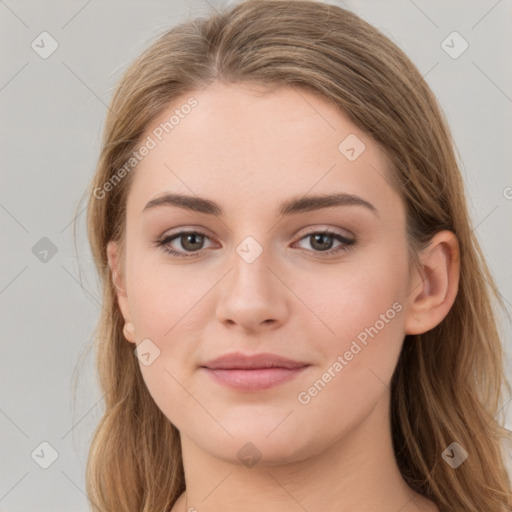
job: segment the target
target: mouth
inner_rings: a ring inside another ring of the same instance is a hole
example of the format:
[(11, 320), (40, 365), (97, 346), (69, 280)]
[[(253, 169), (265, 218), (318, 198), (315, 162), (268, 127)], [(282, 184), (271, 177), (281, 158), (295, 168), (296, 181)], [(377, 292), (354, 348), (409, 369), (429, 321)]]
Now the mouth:
[(225, 386), (241, 391), (252, 392), (265, 390), (291, 380), (312, 365), (308, 363), (296, 361), (273, 354), (266, 354), (246, 355), (239, 353), (231, 353), (205, 363), (199, 367), (217, 382)]

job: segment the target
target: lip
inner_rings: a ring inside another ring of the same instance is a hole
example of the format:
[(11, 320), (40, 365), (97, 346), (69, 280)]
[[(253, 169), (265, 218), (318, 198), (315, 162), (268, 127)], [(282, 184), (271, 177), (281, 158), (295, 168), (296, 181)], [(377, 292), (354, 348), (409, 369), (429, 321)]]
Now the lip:
[(265, 353), (250, 355), (239, 353), (230, 353), (202, 364), (201, 368), (212, 378), (223, 385), (242, 391), (258, 391), (268, 389), (292, 379), (307, 368), (310, 364), (289, 359), (275, 354)]

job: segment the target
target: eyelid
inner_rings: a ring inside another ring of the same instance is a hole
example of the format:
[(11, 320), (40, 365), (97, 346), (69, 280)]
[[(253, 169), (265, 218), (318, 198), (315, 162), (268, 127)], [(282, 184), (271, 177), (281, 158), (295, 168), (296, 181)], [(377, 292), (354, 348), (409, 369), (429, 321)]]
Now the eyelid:
[(190, 234), (188, 233), (198, 234), (206, 237), (211, 240), (217, 238), (211, 234), (211, 232), (207, 229), (202, 227), (186, 226), (179, 226), (181, 227), (166, 231), (162, 235), (158, 237), (157, 241), (159, 241), (175, 237), (175, 240), (179, 235)]
[(346, 229), (342, 228), (329, 226), (325, 225), (315, 225), (313, 226), (309, 226), (305, 229), (308, 231), (303, 232), (299, 232), (299, 235), (296, 235), (300, 238), (303, 238), (305, 236), (316, 233), (320, 233), (327, 232), (330, 234), (335, 234), (344, 237), (348, 239), (354, 239), (355, 235), (351, 232)]

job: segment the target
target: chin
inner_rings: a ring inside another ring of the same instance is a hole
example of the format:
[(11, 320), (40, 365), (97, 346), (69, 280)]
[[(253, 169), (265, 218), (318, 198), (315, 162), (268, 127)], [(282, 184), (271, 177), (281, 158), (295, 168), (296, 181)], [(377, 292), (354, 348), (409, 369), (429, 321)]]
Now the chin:
[(316, 451), (321, 452), (323, 447), (315, 445), (316, 436), (313, 431), (310, 436), (302, 430), (300, 437), (295, 434), (297, 428), (285, 429), (283, 425), (275, 428), (283, 418), (273, 423), (273, 429), (263, 428), (258, 428), (253, 424), (243, 422), (236, 425), (226, 425), (227, 430), (234, 436), (222, 435), (217, 438), (204, 438), (195, 444), (201, 445), (202, 449), (208, 452), (213, 456), (230, 463), (245, 465), (247, 467), (260, 466), (276, 466), (301, 461), (315, 455)]

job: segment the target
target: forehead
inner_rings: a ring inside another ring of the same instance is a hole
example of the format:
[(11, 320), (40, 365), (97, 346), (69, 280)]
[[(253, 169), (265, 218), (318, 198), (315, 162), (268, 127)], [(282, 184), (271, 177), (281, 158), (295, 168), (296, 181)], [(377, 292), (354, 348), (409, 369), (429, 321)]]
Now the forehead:
[(377, 143), (359, 129), (333, 104), (318, 95), (299, 89), (285, 86), (271, 91), (255, 85), (227, 85), (215, 83), (203, 91), (193, 91), (178, 98), (157, 117), (141, 139), (150, 149), (135, 167), (127, 208), (135, 208), (140, 212), (148, 201), (165, 192), (175, 192), (208, 197), (230, 208), (246, 208), (255, 213), (274, 208), (285, 199), (299, 194), (341, 192), (363, 196), (374, 204), (396, 199), (396, 194), (390, 185), (389, 161)]

